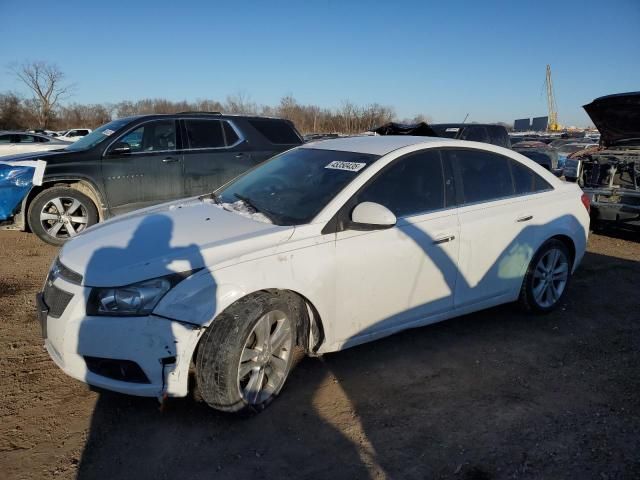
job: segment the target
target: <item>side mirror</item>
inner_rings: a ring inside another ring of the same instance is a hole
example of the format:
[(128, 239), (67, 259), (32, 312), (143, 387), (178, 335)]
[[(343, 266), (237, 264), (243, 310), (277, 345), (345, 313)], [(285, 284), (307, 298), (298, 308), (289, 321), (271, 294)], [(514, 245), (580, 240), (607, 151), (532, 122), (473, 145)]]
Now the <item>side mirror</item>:
[(129, 144), (124, 142), (118, 142), (109, 150), (108, 154), (111, 155), (125, 155), (131, 153), (131, 148)]
[(367, 230), (386, 229), (395, 226), (397, 220), (395, 215), (386, 207), (380, 204), (372, 202), (362, 202), (355, 207), (351, 215), (351, 222), (348, 228), (359, 230)]

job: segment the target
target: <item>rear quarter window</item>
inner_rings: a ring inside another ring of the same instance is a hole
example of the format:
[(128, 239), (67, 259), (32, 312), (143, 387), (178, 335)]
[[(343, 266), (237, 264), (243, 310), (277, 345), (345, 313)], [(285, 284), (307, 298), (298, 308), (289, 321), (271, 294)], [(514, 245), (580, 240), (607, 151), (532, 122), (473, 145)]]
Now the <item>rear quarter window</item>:
[(297, 145), (302, 143), (298, 135), (289, 123), (282, 120), (272, 119), (253, 119), (248, 121), (250, 125), (254, 128), (270, 142), (274, 144), (284, 144)]
[(516, 195), (519, 195), (538, 192), (548, 190), (552, 188), (550, 184), (532, 170), (519, 162), (511, 160), (511, 172), (513, 177)]

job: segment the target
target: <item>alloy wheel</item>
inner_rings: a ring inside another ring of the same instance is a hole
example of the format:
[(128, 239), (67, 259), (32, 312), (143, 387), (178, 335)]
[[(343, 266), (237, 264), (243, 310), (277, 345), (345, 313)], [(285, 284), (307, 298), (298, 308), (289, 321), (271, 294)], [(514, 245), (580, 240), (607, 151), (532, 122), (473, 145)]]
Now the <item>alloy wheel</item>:
[(70, 197), (57, 197), (46, 202), (41, 211), (39, 216), (42, 227), (49, 235), (55, 238), (69, 238), (75, 236), (86, 228), (89, 219), (87, 207), (78, 199)]
[(547, 308), (553, 306), (559, 299), (563, 293), (567, 284), (569, 273), (569, 262), (565, 252), (558, 248), (552, 248), (543, 255), (538, 262), (535, 268), (533, 276), (533, 295), (536, 302), (540, 307)]
[(289, 369), (289, 359), (292, 353), (293, 343), (293, 333), (290, 319), (283, 311), (275, 310), (267, 313), (261, 317), (253, 328), (246, 341), (242, 350), (238, 371), (238, 388), (243, 399), (250, 405), (257, 405), (262, 403), (278, 392), (284, 383)]

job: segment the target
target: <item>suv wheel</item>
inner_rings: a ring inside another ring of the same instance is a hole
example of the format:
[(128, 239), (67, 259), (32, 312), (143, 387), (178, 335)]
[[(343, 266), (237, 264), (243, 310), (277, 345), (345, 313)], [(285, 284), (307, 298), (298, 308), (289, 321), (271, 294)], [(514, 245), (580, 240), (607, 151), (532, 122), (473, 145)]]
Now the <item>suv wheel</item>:
[(267, 407), (280, 392), (291, 369), (296, 341), (296, 319), (299, 311), (297, 298), (285, 293), (259, 292), (242, 299), (224, 311), (205, 332), (198, 348), (196, 363), (196, 377), (199, 393), (203, 400), (212, 407), (224, 411), (242, 413), (257, 413)]
[(61, 186), (47, 189), (39, 193), (30, 204), (28, 210), (28, 221), (31, 231), (44, 241), (50, 244), (58, 246), (64, 244), (68, 239), (73, 237), (98, 221), (98, 214), (96, 206), (88, 196), (72, 188)]
[(551, 311), (559, 304), (565, 293), (571, 276), (571, 256), (565, 244), (558, 239), (550, 239), (541, 246), (534, 256), (525, 275), (519, 298), (519, 303), (525, 310), (540, 313), (546, 313)]

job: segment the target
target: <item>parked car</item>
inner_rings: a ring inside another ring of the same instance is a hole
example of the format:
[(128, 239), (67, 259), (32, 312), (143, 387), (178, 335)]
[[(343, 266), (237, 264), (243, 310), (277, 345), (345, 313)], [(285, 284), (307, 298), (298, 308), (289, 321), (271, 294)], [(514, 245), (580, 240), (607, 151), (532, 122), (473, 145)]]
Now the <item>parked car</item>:
[(550, 171), (559, 174), (558, 157), (557, 151), (544, 142), (538, 141), (521, 141), (512, 145), (512, 149), (531, 159), (545, 168)]
[(302, 140), (292, 123), (281, 119), (198, 113), (184, 113), (172, 115), (151, 115), (122, 118), (104, 125), (62, 151), (23, 156), (12, 160), (42, 159), (47, 162), (42, 186), (33, 188), (23, 201), (20, 209), (9, 224), (2, 227), (23, 230), (27, 228), (48, 243), (59, 245), (97, 222), (125, 212), (167, 201), (209, 192), (277, 153), (301, 144)]
[(640, 226), (640, 92), (631, 92), (604, 96), (583, 107), (600, 132), (600, 148), (593, 148), (570, 155), (565, 164), (564, 173), (566, 179), (577, 182), (590, 197), (593, 206), (592, 214), (595, 221)]
[(485, 124), (461, 124), (449, 123), (447, 124), (430, 124), (430, 127), (435, 130), (439, 137), (465, 140), (493, 144), (506, 148), (510, 148), (511, 144), (509, 136), (505, 127), (501, 125)]
[(0, 131), (0, 157), (4, 157), (19, 154), (37, 152), (41, 152), (53, 150), (58, 150), (66, 148), (69, 144), (44, 135), (30, 133), (11, 131)]
[(68, 142), (75, 142), (87, 135), (93, 131), (90, 129), (70, 129), (59, 135), (57, 138), (63, 141)]
[(563, 169), (565, 165), (567, 158), (571, 155), (575, 153), (598, 145), (598, 144), (590, 141), (584, 142), (577, 142), (573, 141), (556, 147), (556, 150), (558, 154), (558, 166)]
[(560, 181), (548, 171), (516, 152), (489, 144), (410, 136), (362, 136), (314, 142), (284, 152), (208, 195), (154, 207), (110, 220), (65, 243), (50, 271), (38, 301), (45, 346), (53, 360), (68, 375), (95, 386), (127, 394), (162, 398), (187, 395), (192, 364), (199, 393), (211, 407), (232, 412), (259, 412), (279, 394), (290, 371), (295, 346), (311, 356), (340, 350), (409, 329), (515, 300), (527, 311), (545, 313), (561, 304), (572, 274), (584, 255), (589, 225), (588, 204), (578, 185)]

